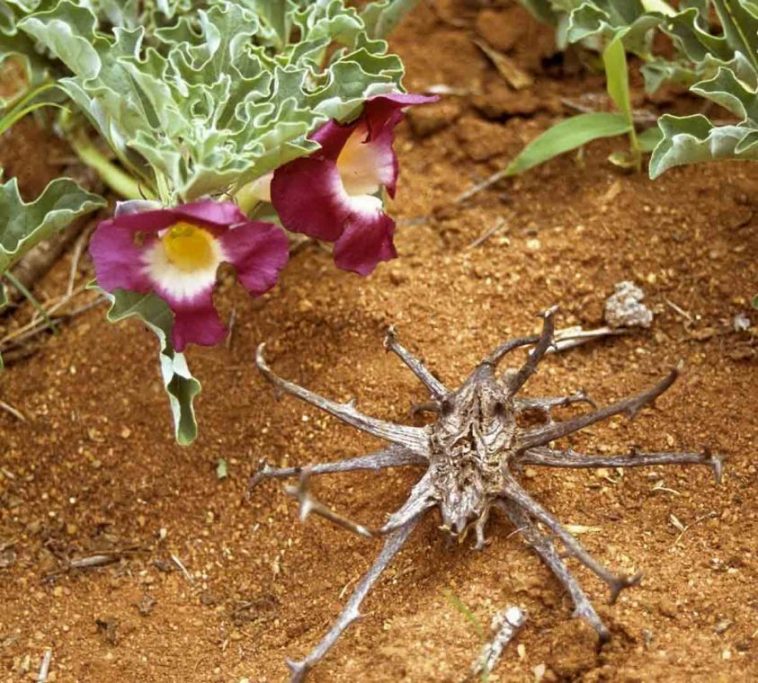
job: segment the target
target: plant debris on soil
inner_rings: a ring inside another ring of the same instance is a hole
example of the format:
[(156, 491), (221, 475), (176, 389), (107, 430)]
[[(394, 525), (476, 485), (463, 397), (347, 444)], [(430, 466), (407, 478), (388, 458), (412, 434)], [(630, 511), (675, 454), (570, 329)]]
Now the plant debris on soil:
[[(560, 303), (563, 325), (599, 326), (615, 283), (628, 280), (642, 286), (654, 318), (652, 327), (548, 356), (530, 382), (528, 395), (582, 388), (600, 404), (637, 391), (682, 362), (681, 380), (633, 422), (613, 418), (560, 443), (564, 447), (610, 455), (643, 444), (646, 450), (710, 450), (727, 457), (722, 486), (714, 488), (708, 468), (677, 468), (523, 471), (532, 495), (565, 522), (590, 550), (627, 575), (645, 571), (642, 583), (607, 607), (605, 587), (584, 568), (568, 560), (614, 638), (598, 650), (595, 633), (580, 619), (566, 620), (570, 599), (511, 526), (495, 519), (489, 528), (491, 543), (480, 552), (447, 540), (430, 514), (364, 602), (364, 615), (311, 674), (312, 681), (461, 681), (483, 644), (471, 621), (445, 597), (451, 595), (484, 625), (507, 604), (520, 604), (530, 618), (509, 646), (489, 681), (745, 681), (757, 678), (756, 583), (758, 389), (755, 327), (734, 330), (734, 317), (747, 315), (758, 284), (758, 178), (752, 165), (733, 163), (675, 169), (652, 183), (644, 175), (625, 175), (605, 161), (625, 140), (602, 141), (455, 204), (456, 197), (500, 168), (532, 137), (566, 112), (561, 100), (603, 90), (603, 82), (552, 56), (553, 35), (521, 11), (495, 6), (478, 10), (461, 1), (421, 5), (391, 41), (406, 62), (411, 92), (440, 87), (463, 94), (411, 114), (399, 140), (401, 179), (395, 209), (399, 257), (365, 280), (334, 269), (330, 256), (313, 243), (299, 249), (276, 290), (256, 301), (226, 281), (217, 302), (236, 322), (229, 346), (189, 351), (194, 373), (206, 383), (197, 403), (201, 436), (191, 448), (175, 446), (152, 334), (132, 321), (109, 326), (102, 307), (84, 313), (0, 377), (0, 398), (27, 419), (0, 409), (0, 681), (33, 680), (49, 648), (49, 681), (272, 682), (287, 679), (285, 657), (311, 650), (375, 557), (382, 541), (358, 538), (314, 517), (299, 525), (296, 507), (277, 483), (266, 483), (247, 496), (248, 480), (262, 458), (281, 467), (344, 458), (376, 449), (377, 442), (294, 400), (277, 401), (253, 364), (256, 344), (267, 341), (268, 360), (280, 374), (340, 401), (359, 396), (361, 411), (398, 423), (422, 425), (396, 397), (422, 403), (426, 393), (390, 354), (376, 353), (377, 340), (391, 323), (434, 373), (457, 384), (487, 348), (524, 331), (540, 331), (533, 312)], [(419, 471), (335, 475), (317, 482), (319, 500), (380, 526), (386, 511), (400, 507)], [(57, 170), (48, 164), (51, 141), (27, 121), (0, 140), (0, 161), (31, 195)], [(530, 88), (514, 91), (472, 39), (491, 41), (483, 29), (505, 14), (523, 29), (517, 43), (495, 45), (535, 80)], [(35, 290), (41, 302), (65, 293), (71, 257), (62, 260)], [(25, 304), (0, 326), (24, 325), (33, 312)], [(669, 96), (666, 108), (687, 110), (688, 99)], [(501, 221), (506, 226), (470, 247)], [(227, 477), (216, 476), (223, 458)]]

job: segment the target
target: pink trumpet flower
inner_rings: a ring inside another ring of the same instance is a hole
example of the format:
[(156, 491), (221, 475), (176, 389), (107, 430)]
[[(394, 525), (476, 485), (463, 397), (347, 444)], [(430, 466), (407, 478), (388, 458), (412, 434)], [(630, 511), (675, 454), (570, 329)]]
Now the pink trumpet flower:
[(218, 266), (226, 261), (236, 268), (238, 279), (251, 295), (259, 296), (273, 287), (288, 258), (288, 239), (282, 230), (273, 224), (249, 220), (234, 203), (203, 200), (171, 208), (156, 208), (155, 203), (138, 201), (120, 203), (113, 218), (100, 222), (89, 245), (99, 286), (110, 292), (120, 289), (143, 293), (155, 293), (168, 304), (174, 315), (172, 343), (176, 351), (183, 351), (188, 344), (215, 345), (225, 338), (226, 330), (214, 306), (212, 298)]
[(346, 126), (331, 120), (312, 135), (312, 139), (320, 144), (321, 148), (308, 157), (297, 158), (274, 171), (270, 189), (271, 200), (284, 226), (289, 230), (334, 243), (334, 260), (339, 268), (368, 276), (379, 262), (392, 259), (397, 255), (393, 241), (395, 222), (384, 212), (380, 190), (385, 187), (389, 196), (394, 198), (398, 173), (398, 162), (393, 148), (394, 128), (403, 119), (403, 109), (409, 106), (433, 102), (439, 98), (412, 94), (392, 93), (371, 98), (365, 103), (362, 115)]

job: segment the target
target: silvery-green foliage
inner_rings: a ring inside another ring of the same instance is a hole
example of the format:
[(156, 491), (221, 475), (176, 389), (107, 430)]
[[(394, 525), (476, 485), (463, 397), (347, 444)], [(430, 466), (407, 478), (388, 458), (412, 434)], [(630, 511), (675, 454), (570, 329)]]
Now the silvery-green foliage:
[(674, 166), (721, 159), (758, 160), (758, 7), (753, 3), (736, 0), (712, 0), (724, 32), (711, 28), (705, 21), (705, 10), (692, 7), (678, 16), (678, 23), (666, 26), (687, 56), (697, 64), (701, 73), (710, 75), (691, 86), (690, 91), (719, 105), (737, 118), (735, 124), (715, 125), (706, 115), (697, 115), (680, 117), (666, 114), (659, 119), (659, 126), (663, 135), (651, 158), (649, 172), (653, 178)]
[(112, 293), (104, 293), (112, 304), (107, 316), (110, 322), (117, 322), (130, 317), (136, 317), (143, 321), (158, 337), (160, 348), (159, 359), (164, 388), (168, 397), (172, 414), (176, 441), (181, 445), (187, 445), (193, 442), (197, 435), (197, 426), (193, 403), (195, 397), (201, 390), (200, 382), (191, 374), (184, 354), (174, 350), (169, 339), (173, 323), (173, 316), (166, 302), (153, 294), (143, 294), (121, 290), (117, 290)]
[(0, 183), (0, 276), (8, 270), (23, 254), (40, 241), (49, 237), (66, 226), (76, 218), (91, 212), (105, 205), (105, 201), (100, 197), (85, 191), (72, 180), (63, 178), (55, 180), (48, 185), (39, 197), (28, 203), (23, 201), (19, 191), (16, 179), (12, 178), (5, 183)]
[[(683, 117), (666, 114), (659, 119), (661, 139), (655, 148), (649, 167), (650, 177), (656, 177), (673, 166), (719, 159), (758, 160), (758, 3), (751, 0), (683, 0), (673, 7), (664, 0), (521, 0), (539, 18), (565, 28), (563, 35), (568, 42), (599, 47), (620, 36), (626, 50), (635, 54), (643, 61), (641, 69), (648, 92), (654, 92), (664, 83), (673, 83), (688, 87), (692, 93), (716, 103), (738, 118), (733, 125), (715, 125), (707, 116), (697, 115)], [(675, 49), (673, 57), (656, 53), (653, 40), (657, 31), (669, 36)], [(718, 19), (717, 24), (712, 21), (713, 9)]]
[(289, 0), (273, 3), (262, 0), (207, 0), (188, 12), (184, 2), (158, 3), (148, 18), (139, 14), (142, 3), (97, 2), (84, 0), (39, 1), (16, 24), (17, 31), (59, 61), (67, 74), (57, 82), (111, 146), (125, 166), (169, 201), (175, 202), (234, 189), (292, 159), (310, 153), (316, 146), (306, 136), (331, 117), (342, 121), (354, 115), (368, 96), (398, 89), (403, 70), (399, 57), (388, 53), (385, 41), (370, 38), (360, 14), (340, 0)]
[(674, 166), (721, 159), (758, 160), (758, 72), (753, 64), (740, 52), (732, 61), (720, 67), (714, 77), (700, 82), (691, 87), (691, 91), (724, 107), (739, 119), (738, 124), (716, 125), (707, 117), (701, 114), (686, 116), (663, 115), (658, 123), (664, 137), (654, 151), (650, 163), (650, 176), (654, 178)]
[(368, 35), (373, 38), (385, 38), (403, 18), (410, 11), (418, 4), (419, 0), (379, 0), (368, 4), (362, 11), (361, 16), (365, 24)]

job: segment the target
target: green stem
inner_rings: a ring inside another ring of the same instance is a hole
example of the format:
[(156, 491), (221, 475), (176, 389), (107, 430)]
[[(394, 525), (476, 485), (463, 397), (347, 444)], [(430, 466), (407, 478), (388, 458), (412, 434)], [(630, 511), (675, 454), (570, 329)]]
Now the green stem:
[(81, 161), (94, 169), (109, 188), (126, 199), (140, 199), (144, 198), (153, 199), (152, 192), (142, 186), (131, 176), (110, 161), (85, 135), (81, 133), (70, 135), (68, 139), (72, 147)]
[(58, 86), (51, 82), (46, 82), (39, 86), (30, 90), (13, 102), (9, 109), (0, 119), (0, 136), (23, 117), (37, 109), (46, 106), (53, 106), (65, 110), (66, 108), (56, 103), (47, 101), (33, 102), (34, 99), (46, 91), (54, 89)]
[(642, 171), (642, 153), (637, 134), (636, 133), (633, 119), (629, 121), (630, 127), (629, 134), (629, 138), (631, 153), (634, 163), (635, 169), (638, 173)]
[(155, 171), (156, 179), (156, 185), (159, 199), (164, 206), (170, 206), (173, 204), (171, 191), (170, 191), (168, 182), (164, 174), (157, 171)]
[(260, 201), (260, 200), (252, 189), (252, 183), (249, 183), (233, 193), (233, 197), (242, 212), (249, 216), (250, 213)]
[(56, 333), (56, 329), (47, 312), (37, 299), (33, 295), (29, 289), (17, 278), (9, 271), (8, 271), (3, 274), (9, 282), (26, 298), (37, 311), (44, 320), (51, 332)]

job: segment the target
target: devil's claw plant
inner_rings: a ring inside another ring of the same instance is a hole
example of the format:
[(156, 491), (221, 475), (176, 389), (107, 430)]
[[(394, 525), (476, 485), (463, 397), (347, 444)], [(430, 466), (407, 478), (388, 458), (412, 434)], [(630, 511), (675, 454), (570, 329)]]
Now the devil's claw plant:
[[(289, 661), (293, 683), (304, 679), (310, 669), (317, 664), (359, 614), (360, 605), (380, 575), (408, 539), (421, 517), (438, 508), (444, 531), (461, 540), (473, 527), (477, 549), (485, 546), (485, 527), (494, 508), (503, 512), (545, 562), (571, 596), (577, 615), (587, 620), (603, 642), (612, 636), (563, 559), (556, 540), (569, 556), (581, 562), (609, 586), (612, 603), (622, 590), (638, 583), (642, 575), (626, 576), (615, 574), (591, 556), (554, 515), (533, 498), (519, 482), (519, 471), (524, 465), (561, 468), (628, 467), (676, 464), (699, 464), (711, 467), (718, 482), (722, 468), (721, 458), (709, 453), (646, 453), (633, 451), (628, 455), (590, 455), (551, 447), (551, 442), (619, 413), (632, 417), (668, 389), (678, 376), (675, 369), (652, 387), (636, 395), (584, 413), (563, 421), (553, 420), (552, 409), (590, 401), (582, 392), (566, 397), (528, 398), (519, 394), (553, 343), (555, 308), (545, 312), (542, 334), (505, 341), (480, 363), (457, 390), (450, 390), (388, 332), (385, 345), (412, 370), (430, 393), (431, 402), (419, 407), (437, 413), (436, 421), (423, 428), (387, 422), (361, 414), (352, 403), (335, 403), (274, 374), (264, 359), (263, 346), (258, 348), (257, 366), (273, 385), (390, 444), (380, 451), (340, 461), (277, 469), (263, 464), (252, 482), (270, 478), (299, 478), (299, 484), (286, 490), (299, 500), (301, 520), (313, 512), (363, 536), (385, 536), (385, 544), (377, 560), (360, 581), (341, 614), (326, 635), (302, 661)], [(309, 493), (309, 479), (314, 475), (415, 465), (426, 468), (404, 504), (376, 530), (356, 523), (320, 503)], [(497, 375), (497, 366), (513, 349), (534, 346), (521, 368)], [(524, 420), (535, 413), (542, 416), (542, 421)]]

